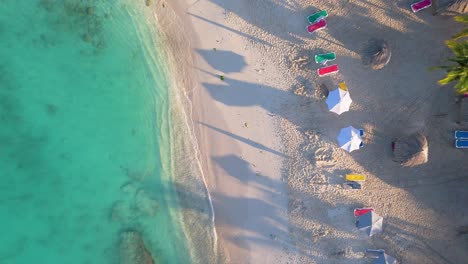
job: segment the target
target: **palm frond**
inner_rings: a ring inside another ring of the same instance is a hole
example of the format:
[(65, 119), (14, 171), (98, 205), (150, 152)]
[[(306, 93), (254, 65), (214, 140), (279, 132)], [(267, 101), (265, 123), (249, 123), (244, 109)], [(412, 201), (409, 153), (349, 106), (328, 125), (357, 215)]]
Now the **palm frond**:
[(442, 85), (446, 85), (454, 81), (460, 80), (461, 76), (462, 76), (460, 72), (461, 71), (449, 71), (446, 77), (438, 81), (439, 84)]
[(468, 15), (464, 15), (462, 16), (456, 16), (454, 17), (455, 21), (463, 23), (468, 23)]
[(457, 40), (459, 39), (468, 37), (468, 28), (461, 31), (461, 32), (453, 36), (452, 35), (452, 40)]
[[(451, 62), (453, 65), (445, 65), (433, 67), (432, 66), (431, 70), (437, 69), (441, 70), (445, 70), (447, 73), (446, 77), (437, 82), (441, 85), (446, 85), (453, 82), (457, 82), (454, 87), (457, 93), (468, 93), (468, 41), (464, 40), (463, 39), (468, 37), (468, 28), (465, 28), (459, 33), (453, 36), (452, 39), (445, 41), (446, 45), (453, 51), (454, 57), (447, 59), (447, 62)], [(464, 23), (468, 23), (468, 16), (458, 16), (454, 18), (458, 22)]]

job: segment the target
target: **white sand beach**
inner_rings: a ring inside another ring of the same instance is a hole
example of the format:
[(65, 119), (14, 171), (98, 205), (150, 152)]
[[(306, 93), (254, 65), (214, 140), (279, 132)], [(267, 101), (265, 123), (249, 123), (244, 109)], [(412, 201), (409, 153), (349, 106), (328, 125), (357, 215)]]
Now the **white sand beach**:
[[(306, 0), (181, 0), (175, 3), (157, 2), (159, 13), (164, 14), (164, 9), (174, 9), (182, 21), (180, 31), (189, 43), (178, 44), (179, 38), (170, 39), (176, 51), (179, 45), (190, 48), (191, 54), (186, 61), (187, 69), (183, 74), (190, 78), (186, 88), (191, 91), (193, 119), (205, 177), (213, 200), (216, 228), (225, 263), (371, 263), (364, 253), (367, 248), (381, 248), (402, 263), (464, 263), (468, 257), (468, 238), (457, 231), (468, 225), (468, 198), (466, 161), (468, 152), (453, 147), (453, 130), (468, 128), (455, 123), (456, 107), (452, 87), (438, 87), (437, 80), (443, 77), (443, 72), (427, 70), (452, 55), (443, 42), (462, 28), (450, 17), (432, 16), (429, 9), (414, 14), (410, 8), (411, 1), (357, 0), (334, 0), (328, 1)], [(392, 161), (391, 141), (414, 132), (422, 132), (429, 141), (429, 162), (416, 167), (403, 167)], [(362, 64), (362, 54), (369, 40), (376, 38), (387, 41), (392, 51), (392, 58), (387, 66), (377, 72)], [(373, 207), (378, 214), (384, 217), (383, 232), (370, 238), (354, 226), (353, 209), (358, 207)], [(341, 81), (346, 82), (353, 101), (350, 111), (339, 116), (328, 111), (322, 91), (335, 89)], [(363, 148), (350, 154), (339, 148), (336, 138), (340, 129), (350, 125), (365, 131)], [(320, 78), (316, 72), (319, 67), (313, 60), (313, 55), (330, 51), (336, 52), (340, 73)], [(312, 34), (307, 33), (307, 16), (322, 9), (328, 10), (327, 28)], [(358, 173), (368, 176), (363, 190), (346, 191), (341, 186), (347, 173)]]

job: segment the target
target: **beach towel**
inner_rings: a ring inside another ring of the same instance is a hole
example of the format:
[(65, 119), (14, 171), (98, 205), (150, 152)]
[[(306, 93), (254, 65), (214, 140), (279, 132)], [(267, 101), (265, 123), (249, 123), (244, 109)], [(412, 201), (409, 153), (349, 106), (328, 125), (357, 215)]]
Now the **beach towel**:
[(355, 174), (346, 174), (346, 181), (364, 181), (366, 180), (366, 176), (365, 175)]
[(317, 22), (308, 26), (307, 27), (308, 32), (311, 33), (312, 33), (318, 30), (322, 29), (326, 27), (326, 21), (323, 19), (322, 19)]
[(320, 11), (309, 16), (308, 15), (308, 20), (310, 24), (312, 24), (328, 16), (328, 14), (326, 10), (322, 10)]
[(342, 184), (343, 188), (344, 189), (348, 189), (346, 190), (352, 189), (356, 189), (361, 190), (362, 188), (362, 184), (359, 182), (352, 181), (348, 181)]
[(468, 148), (468, 140), (456, 140), (455, 143), (456, 148)]
[(331, 53), (327, 53), (315, 55), (315, 62), (318, 63), (325, 65), (328, 61), (332, 61), (336, 59), (336, 56), (334, 52), (329, 52)]
[(468, 140), (468, 131), (455, 131), (455, 139), (464, 139)]
[(357, 217), (358, 217), (367, 213), (374, 210), (373, 208), (358, 208), (354, 210), (354, 216)]
[(329, 66), (320, 68), (319, 67), (318, 72), (319, 76), (323, 76), (334, 73), (338, 72), (339, 69), (337, 64)]
[(432, 1), (430, 0), (423, 0), (416, 3), (413, 3), (411, 6), (412, 11), (416, 13), (417, 12), (426, 8), (430, 7), (432, 5)]

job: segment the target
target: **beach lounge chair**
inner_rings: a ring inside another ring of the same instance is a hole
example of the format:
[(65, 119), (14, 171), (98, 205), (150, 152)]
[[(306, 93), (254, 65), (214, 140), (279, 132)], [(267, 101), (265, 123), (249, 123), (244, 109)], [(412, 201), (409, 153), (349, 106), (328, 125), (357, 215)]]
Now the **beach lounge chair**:
[(315, 61), (316, 63), (325, 64), (329, 61), (332, 61), (336, 59), (336, 56), (334, 52), (329, 52), (331, 53), (327, 53), (315, 55)]
[(464, 139), (468, 140), (468, 131), (455, 131), (455, 139)]
[(358, 208), (354, 209), (354, 216), (357, 217), (358, 217), (367, 213), (371, 211), (374, 211), (374, 209), (370, 207), (368, 208)]
[(417, 12), (426, 8), (430, 7), (432, 5), (432, 1), (430, 0), (423, 0), (412, 4), (411, 7), (412, 11), (416, 13)]
[(324, 67), (318, 69), (318, 75), (320, 76), (324, 76), (330, 74), (335, 73), (339, 71), (338, 65), (335, 64), (330, 66)]
[(455, 143), (456, 148), (468, 148), (468, 140), (456, 140)]
[(361, 190), (362, 188), (362, 183), (353, 181), (347, 181), (342, 185), (344, 189), (351, 189), (355, 190), (353, 189)]
[(357, 174), (346, 174), (346, 178), (345, 176), (346, 181), (364, 181), (366, 180), (366, 176), (365, 175)]
[(308, 26), (307, 27), (307, 31), (310, 33), (312, 33), (316, 31), (321, 29), (326, 28), (326, 22), (323, 18), (315, 23)]
[[(364, 130), (363, 129), (359, 129), (360, 135), (362, 138), (364, 135)], [(361, 149), (363, 146), (363, 142), (361, 142), (359, 146)]]
[(312, 24), (328, 16), (328, 14), (326, 10), (322, 10), (320, 11), (309, 16), (308, 15), (308, 20), (310, 24)]

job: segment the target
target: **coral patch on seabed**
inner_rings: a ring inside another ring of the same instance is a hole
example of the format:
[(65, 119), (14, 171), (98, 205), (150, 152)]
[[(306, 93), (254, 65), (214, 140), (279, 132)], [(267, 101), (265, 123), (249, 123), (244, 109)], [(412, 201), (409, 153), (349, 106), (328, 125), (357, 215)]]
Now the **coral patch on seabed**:
[(120, 264), (154, 264), (155, 262), (151, 254), (147, 248), (141, 235), (137, 231), (129, 230), (131, 231), (126, 231), (121, 234), (120, 249)]

